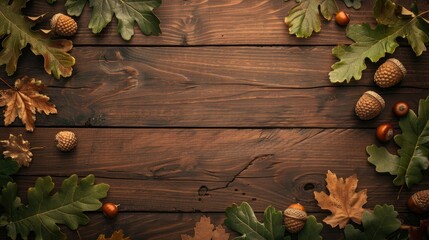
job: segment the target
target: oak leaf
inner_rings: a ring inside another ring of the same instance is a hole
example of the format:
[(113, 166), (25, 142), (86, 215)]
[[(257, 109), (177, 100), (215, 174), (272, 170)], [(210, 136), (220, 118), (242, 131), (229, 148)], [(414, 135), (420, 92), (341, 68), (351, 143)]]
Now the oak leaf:
[(6, 65), (6, 71), (10, 77), (15, 72), (18, 64), (18, 60), (22, 53), (22, 49), (31, 44), (31, 51), (36, 55), (41, 55), (44, 59), (44, 66), (45, 70), (48, 74), (52, 74), (55, 78), (68, 77), (72, 75), (72, 67), (75, 63), (75, 58), (68, 53), (73, 47), (71, 40), (59, 39), (52, 40), (49, 35), (39, 31), (31, 30), (35, 25), (35, 18), (27, 18), (21, 13), (21, 9), (26, 7), (27, 0), (14, 0), (12, 1), (0, 1), (0, 36), (2, 36), (2, 48), (0, 52), (0, 66)]
[(423, 171), (429, 168), (429, 148), (428, 144), (429, 140), (429, 97), (419, 100), (418, 116), (412, 109), (408, 113), (408, 114), (400, 119), (399, 124), (402, 133), (395, 135), (394, 140), (396, 144), (401, 148), (397, 150), (397, 154), (392, 154), (384, 147), (378, 147), (374, 144), (367, 146), (366, 150), (369, 155), (368, 160), (371, 163), (376, 166), (376, 171), (382, 173), (389, 173), (396, 176), (393, 182), (394, 185), (399, 186), (405, 185), (409, 188), (421, 182), (423, 175)]
[(199, 222), (196, 223), (196, 227), (194, 229), (194, 237), (187, 235), (182, 234), (181, 236), (182, 240), (228, 240), (230, 235), (229, 233), (226, 233), (224, 228), (220, 225), (215, 228), (213, 224), (211, 224), (210, 217), (208, 217), (202, 216)]
[[(429, 41), (429, 21), (423, 18), (421, 14), (417, 15), (390, 0), (376, 0), (374, 7), (374, 16), (376, 16), (378, 23), (374, 29), (368, 24), (352, 24), (347, 27), (346, 32), (347, 37), (355, 42), (350, 45), (338, 45), (332, 50), (332, 54), (340, 60), (331, 66), (332, 70), (329, 74), (330, 81), (333, 83), (346, 81), (348, 83), (353, 79), (360, 80), (362, 76), (362, 72), (367, 67), (365, 63), (366, 59), (376, 62), (387, 53), (393, 54), (399, 44), (396, 38), (406, 38), (411, 47), (418, 57), (426, 50), (426, 45)], [(400, 9), (399, 12), (394, 9)]]
[(0, 205), (4, 211), (0, 216), (3, 226), (7, 229), (8, 235), (11, 239), (28, 239), (28, 235), (33, 235), (35, 240), (65, 240), (66, 236), (58, 225), (65, 225), (72, 230), (76, 230), (79, 226), (88, 224), (90, 219), (84, 212), (89, 211), (97, 211), (102, 205), (100, 199), (106, 197), (110, 185), (102, 183), (96, 185), (94, 175), (89, 175), (79, 181), (78, 176), (75, 174), (64, 180), (57, 192), (53, 192), (55, 185), (50, 176), (37, 179), (34, 187), (28, 188), (27, 197), (28, 204), (24, 204), (17, 195), (18, 188), (16, 183), (9, 182), (1, 191)]
[(376, 205), (372, 212), (368, 211), (364, 211), (362, 220), (363, 230), (357, 229), (352, 225), (347, 225), (344, 231), (346, 240), (353, 240), (376, 239), (394, 239), (392, 238), (387, 238), (393, 233), (399, 229), (401, 225), (401, 221), (397, 218), (398, 214), (394, 209), (393, 205)]
[(134, 26), (136, 22), (142, 32), (146, 35), (158, 35), (162, 32), (159, 26), (160, 21), (153, 12), (153, 11), (161, 5), (162, 0), (141, 0), (137, 1), (125, 0), (67, 0), (65, 7), (69, 15), (76, 16), (80, 16), (86, 4), (89, 2), (89, 5), (92, 9), (92, 15), (89, 24), (89, 28), (91, 28), (93, 33), (100, 33), (112, 20), (113, 16), (115, 16), (118, 22), (117, 30), (121, 35), (124, 40), (130, 40), (134, 33)]
[(339, 226), (340, 228), (344, 228), (350, 219), (356, 223), (360, 224), (362, 219), (362, 215), (364, 211), (362, 207), (367, 201), (367, 190), (365, 189), (355, 193), (358, 181), (356, 174), (345, 179), (341, 178), (338, 179), (336, 175), (330, 171), (328, 171), (326, 180), (327, 184), (327, 188), (329, 191), (330, 195), (328, 195), (324, 192), (314, 192), (315, 198), (318, 202), (318, 205), (323, 209), (329, 210), (332, 214), (325, 218), (323, 221), (333, 227)]
[(111, 236), (110, 238), (106, 238), (104, 234), (102, 234), (96, 239), (99, 240), (131, 240), (131, 238), (129, 237), (125, 237), (122, 229), (115, 231)]
[(20, 166), (24, 166), (28, 167), (32, 160), (33, 155), (30, 148), (30, 144), (26, 139), (25, 141), (22, 135), (22, 134), (16, 136), (12, 134), (10, 134), (8, 140), (4, 140), (0, 141), (1, 145), (7, 150), (3, 151), (3, 155), (12, 159), (16, 161)]
[(4, 121), (6, 126), (7, 126), (14, 122), (17, 116), (19, 117), (25, 125), (27, 131), (34, 131), (36, 116), (35, 118), (36, 111), (40, 113), (44, 113), (47, 115), (52, 114), (56, 114), (57, 112), (55, 105), (49, 102), (49, 97), (38, 92), (46, 88), (43, 83), (39, 80), (25, 76), (21, 79), (17, 79), (15, 82), (15, 86), (13, 89), (3, 90), (0, 91), (0, 107), (6, 106), (4, 114), (5, 118)]
[(289, 34), (293, 34), (300, 38), (307, 38), (311, 36), (313, 32), (319, 32), (321, 29), (321, 23), (319, 15), (319, 11), (326, 20), (331, 20), (333, 15), (338, 12), (338, 7), (335, 0), (303, 0), (289, 11), (288, 16), (285, 17), (285, 22), (289, 28)]

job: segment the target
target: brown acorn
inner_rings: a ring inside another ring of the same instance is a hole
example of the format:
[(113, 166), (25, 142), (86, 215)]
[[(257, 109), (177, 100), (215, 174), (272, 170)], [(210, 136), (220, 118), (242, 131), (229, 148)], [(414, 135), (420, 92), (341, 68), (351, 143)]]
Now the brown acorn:
[(66, 15), (61, 13), (57, 13), (51, 18), (50, 22), (51, 30), (55, 33), (60, 36), (71, 36), (75, 34), (77, 32), (78, 26), (75, 20), (69, 16)]
[(418, 214), (421, 214), (428, 211), (429, 209), (429, 190), (423, 190), (415, 193), (408, 199), (408, 206), (411, 211)]
[(376, 117), (377, 116), (381, 113), (385, 106), (385, 102), (384, 100), (380, 95), (373, 91), (367, 91), (360, 97), (356, 104), (355, 108), (355, 112), (358, 117), (363, 120), (369, 120)]
[(307, 213), (306, 213), (304, 208), (301, 204), (297, 203), (295, 204), (291, 204), (284, 212), (284, 221), (286, 229), (291, 233), (296, 233), (300, 231), (304, 228), (307, 218)]
[(389, 58), (391, 59), (386, 60), (386, 62), (379, 66), (374, 76), (374, 81), (379, 87), (384, 88), (390, 87), (395, 85), (401, 81), (405, 76), (407, 71), (406, 70), (402, 63), (398, 60), (394, 58)]
[(75, 133), (74, 133), (70, 131), (61, 131), (57, 133), (55, 137), (56, 147), (61, 151), (65, 152), (70, 151), (76, 147), (78, 141), (76, 136)]

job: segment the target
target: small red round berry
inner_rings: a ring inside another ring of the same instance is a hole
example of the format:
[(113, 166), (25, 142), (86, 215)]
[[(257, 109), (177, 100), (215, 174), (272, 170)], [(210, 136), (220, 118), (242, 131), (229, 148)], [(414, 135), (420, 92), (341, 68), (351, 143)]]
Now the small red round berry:
[(347, 26), (350, 20), (349, 15), (343, 11), (341, 11), (336, 14), (335, 19), (336, 23), (341, 26)]
[(392, 139), (394, 134), (393, 127), (392, 125), (388, 123), (383, 123), (385, 124), (381, 124), (377, 127), (376, 134), (377, 139), (382, 142), (386, 142)]
[(115, 203), (107, 202), (103, 204), (102, 209), (102, 210), (104, 214), (107, 218), (113, 218), (118, 215), (119, 208), (118, 210), (119, 205), (113, 204)]
[(407, 115), (409, 110), (409, 104), (403, 101), (400, 101), (396, 103), (395, 104), (393, 107), (393, 113), (398, 117), (403, 117)]

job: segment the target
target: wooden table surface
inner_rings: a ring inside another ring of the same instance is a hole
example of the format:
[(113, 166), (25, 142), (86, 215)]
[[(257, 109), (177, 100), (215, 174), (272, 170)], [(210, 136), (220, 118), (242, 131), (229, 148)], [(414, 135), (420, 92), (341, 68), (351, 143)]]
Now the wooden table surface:
[[(371, 81), (378, 64), (369, 63), (361, 80), (347, 84), (330, 84), (328, 77), (330, 67), (336, 60), (330, 50), (339, 43), (351, 43), (345, 36), (345, 29), (332, 22), (323, 22), (321, 32), (308, 39), (299, 39), (289, 34), (283, 20), (296, 1), (270, 0), (165, 0), (156, 13), (161, 21), (162, 36), (145, 37), (139, 30), (130, 42), (123, 41), (116, 32), (116, 22), (96, 36), (87, 28), (91, 14), (88, 7), (78, 20), (79, 32), (73, 39), (72, 55), (77, 59), (72, 78), (57, 80), (43, 72), (42, 60), (26, 51), (21, 58), (17, 73), (12, 77), (7, 77), (2, 66), (0, 76), (10, 82), (25, 75), (41, 79), (49, 86), (46, 93), (56, 105), (59, 113), (52, 116), (37, 115), (35, 133), (27, 133), (18, 120), (12, 127), (0, 127), (0, 139), (6, 139), (9, 133), (22, 134), (35, 146), (45, 146), (45, 150), (35, 150), (31, 167), (22, 169), (16, 178), (22, 195), (38, 176), (52, 175), (57, 183), (73, 173), (83, 176), (94, 174), (99, 182), (109, 183), (111, 188), (105, 201), (120, 203), (120, 215), (112, 220), (105, 219), (100, 212), (90, 213), (91, 223), (78, 229), (82, 239), (96, 239), (100, 233), (110, 233), (121, 228), (133, 239), (180, 239), (180, 234), (191, 234), (196, 221), (203, 215), (210, 216), (216, 225), (223, 222), (225, 209), (233, 203), (248, 202), (260, 214), (269, 204), (281, 210), (298, 201), (321, 222), (329, 213), (320, 209), (314, 199), (313, 191), (325, 191), (325, 175), (329, 169), (342, 178), (357, 173), (360, 189), (368, 189), (368, 203), (364, 206), (371, 209), (377, 204), (393, 204), (402, 218), (411, 223), (418, 221), (418, 217), (409, 212), (405, 203), (411, 193), (427, 188), (429, 179), (425, 173), (424, 182), (411, 189), (403, 189), (397, 198), (400, 188), (392, 185), (393, 176), (375, 173), (375, 168), (367, 162), (366, 146), (376, 142), (375, 127), (382, 122), (392, 122), (397, 127), (397, 120), (389, 110), (397, 100), (409, 101), (412, 110), (417, 108), (419, 99), (426, 98), (429, 92), (429, 58), (427, 52), (418, 58), (405, 43), (392, 55), (401, 60), (409, 72), (406, 78), (400, 85), (387, 89), (380, 89)], [(354, 114), (354, 104), (367, 89), (379, 92), (386, 99), (386, 110), (376, 119), (362, 122)], [(56, 133), (65, 129), (74, 131), (80, 140), (74, 152), (62, 153), (55, 148), (53, 140)], [(44, 1), (31, 1), (25, 12), (34, 15), (46, 13), (64, 12), (64, 0), (60, 0), (52, 7)], [(374, 22), (372, 15), (372, 1), (363, 1), (363, 7), (357, 11), (350, 9), (351, 23)], [(324, 224), (323, 239), (343, 239), (342, 231)], [(78, 239), (76, 232), (66, 231), (70, 239)], [(394, 142), (387, 146), (395, 150)], [(340, 8), (347, 8), (339, 1)]]

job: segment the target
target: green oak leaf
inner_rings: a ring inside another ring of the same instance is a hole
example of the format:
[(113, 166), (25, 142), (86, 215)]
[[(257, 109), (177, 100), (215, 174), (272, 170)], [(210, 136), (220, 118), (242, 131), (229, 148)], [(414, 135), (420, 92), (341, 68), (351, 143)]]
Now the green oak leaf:
[(53, 4), (57, 1), (55, 0), (48, 0), (47, 1), (49, 4)]
[(304, 227), (298, 234), (298, 240), (322, 240), (322, 238), (320, 235), (321, 232), (323, 228), (323, 224), (317, 222), (317, 220), (313, 215), (309, 215), (311, 216), (308, 216), (306, 223)]
[(111, 22), (114, 15), (118, 21), (118, 31), (124, 40), (130, 40), (134, 33), (134, 26), (136, 22), (140, 29), (145, 35), (158, 35), (162, 32), (159, 26), (160, 21), (152, 11), (161, 5), (161, 0), (67, 0), (65, 6), (69, 15), (76, 16), (80, 16), (87, 2), (89, 1), (89, 5), (92, 9), (92, 15), (89, 23), (89, 27), (95, 34), (99, 33)]
[(4, 159), (0, 156), (0, 189), (6, 186), (8, 182), (14, 181), (13, 180), (11, 177), (11, 175), (15, 174), (19, 171), (20, 167), (19, 163), (16, 161), (12, 159), (8, 158)]
[(364, 231), (354, 228), (351, 224), (346, 225), (344, 232), (347, 240), (352, 240), (375, 239), (384, 239), (392, 233), (399, 229), (401, 225), (401, 220), (397, 219), (398, 213), (394, 209), (393, 205), (376, 205), (373, 212), (365, 211), (363, 214), (362, 223)]
[(71, 41), (62, 39), (54, 40), (50, 39), (48, 35), (40, 31), (33, 31), (31, 28), (35, 25), (34, 21), (21, 14), (21, 9), (26, 7), (27, 0), (14, 0), (9, 4), (10, 1), (0, 1), (0, 36), (4, 36), (2, 43), (2, 49), (0, 52), (0, 66), (6, 65), (6, 71), (9, 76), (15, 73), (21, 52), (28, 44), (31, 45), (31, 50), (34, 54), (43, 56), (44, 60), (44, 67), (46, 72), (58, 78), (71, 76), (72, 72), (72, 67), (75, 63), (75, 59), (67, 52), (71, 50), (73, 46)]
[(398, 155), (394, 155), (388, 152), (386, 148), (373, 145), (367, 146), (367, 153), (369, 154), (368, 161), (376, 166), (376, 172), (387, 172), (396, 176), (393, 182), (397, 187), (405, 184), (410, 187), (418, 183), (422, 180), (422, 170), (426, 170), (429, 166), (429, 97), (425, 100), (420, 100), (418, 112), (418, 117), (411, 109), (406, 116), (400, 119), (399, 123), (402, 133), (395, 136), (394, 139), (400, 149), (397, 150)]
[(361, 0), (343, 0), (347, 7), (350, 7), (348, 8), (353, 7), (355, 9), (360, 9), (361, 7)]
[(295, 35), (300, 38), (307, 38), (311, 36), (313, 32), (319, 32), (321, 29), (321, 22), (319, 16), (319, 5), (322, 16), (327, 20), (332, 20), (332, 15), (338, 12), (338, 7), (335, 0), (302, 0), (301, 2), (290, 10), (287, 17), (285, 17), (285, 22), (289, 27), (289, 33)]
[(375, 28), (371, 28), (368, 24), (357, 24), (349, 25), (346, 31), (346, 35), (355, 42), (350, 45), (339, 45), (332, 50), (332, 54), (340, 60), (331, 66), (332, 70), (329, 74), (330, 81), (334, 83), (347, 81), (348, 84), (352, 79), (360, 80), (362, 76), (362, 71), (366, 69), (365, 59), (369, 58), (372, 62), (377, 62), (380, 58), (384, 57), (386, 53), (392, 54), (399, 45), (396, 39), (400, 37), (406, 38), (417, 56), (421, 55), (426, 49), (426, 45), (429, 41), (429, 22), (420, 16), (415, 16), (410, 12), (404, 8), (400, 7), (402, 10), (397, 13), (397, 7), (391, 0), (378, 0), (374, 7), (374, 13), (380, 23)]
[(92, 175), (89, 175), (78, 182), (78, 175), (72, 175), (68, 179), (64, 180), (60, 189), (56, 193), (52, 193), (54, 186), (51, 177), (37, 178), (35, 186), (28, 189), (28, 205), (23, 204), (17, 194), (18, 189), (16, 183), (9, 182), (6, 187), (2, 190), (0, 202), (6, 212), (1, 218), (7, 218), (7, 223), (6, 227), (10, 238), (15, 239), (20, 235), (23, 239), (27, 239), (28, 235), (33, 231), (36, 240), (53, 240), (66, 239), (66, 235), (62, 233), (60, 227), (56, 224), (64, 224), (74, 231), (80, 225), (88, 224), (89, 218), (82, 212), (98, 210), (102, 205), (99, 199), (106, 197), (110, 185), (104, 184), (94, 184), (96, 178)]
[(243, 235), (234, 239), (237, 240), (284, 240), (284, 235), (285, 229), (283, 225), (283, 221), (282, 212), (276, 210), (271, 206), (267, 208), (264, 213), (264, 222), (262, 223), (258, 222), (253, 210), (249, 204), (244, 202), (239, 205), (234, 204), (226, 209), (226, 218), (224, 224), (231, 229)]

